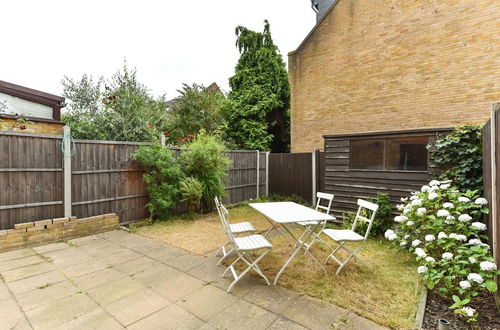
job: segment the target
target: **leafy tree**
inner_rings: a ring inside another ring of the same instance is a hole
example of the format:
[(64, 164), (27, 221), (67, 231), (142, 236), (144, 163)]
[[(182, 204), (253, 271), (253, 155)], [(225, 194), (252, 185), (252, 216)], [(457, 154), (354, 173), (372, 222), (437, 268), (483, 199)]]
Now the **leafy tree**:
[(245, 149), (271, 150), (275, 152), (286, 152), (289, 148), (289, 106), (290, 90), (287, 73), (283, 59), (272, 39), (269, 24), (266, 19), (262, 33), (253, 31), (241, 26), (236, 27), (236, 34), (237, 38), (236, 45), (241, 55), (236, 67), (234, 76), (229, 79), (231, 89), (225, 106), (225, 110), (228, 124), (227, 135), (238, 147)]
[(165, 133), (167, 140), (172, 144), (176, 144), (179, 139), (189, 137), (197, 133), (203, 128), (209, 134), (222, 134), (225, 126), (225, 118), (222, 109), (225, 98), (222, 92), (210, 90), (201, 85), (194, 84), (192, 85), (183, 84), (182, 89), (178, 91), (181, 95), (170, 103), (168, 114), (168, 129)]
[(166, 126), (166, 103), (163, 97), (155, 98), (149, 94), (147, 87), (138, 81), (136, 75), (136, 70), (129, 70), (125, 63), (122, 69), (115, 73), (107, 82), (101, 77), (95, 83), (91, 76), (85, 75), (78, 81), (65, 77), (62, 82), (64, 87), (63, 95), (69, 100), (68, 113), (63, 115), (63, 119), (72, 129), (72, 135), (77, 138), (128, 141), (155, 141)]

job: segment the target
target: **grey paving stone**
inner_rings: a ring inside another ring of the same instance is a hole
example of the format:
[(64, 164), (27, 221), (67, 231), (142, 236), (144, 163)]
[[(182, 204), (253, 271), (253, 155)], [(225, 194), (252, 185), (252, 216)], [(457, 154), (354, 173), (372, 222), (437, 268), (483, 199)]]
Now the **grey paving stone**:
[(170, 302), (153, 291), (148, 289), (146, 289), (128, 296), (104, 307), (109, 313), (123, 325), (127, 326), (141, 319), (150, 315), (171, 304)]
[(161, 249), (165, 249), (165, 245), (161, 243), (155, 242), (148, 239), (145, 240), (143, 239), (133, 242), (129, 242), (126, 246), (131, 249), (139, 253), (144, 254), (155, 251)]
[(90, 263), (96, 260), (88, 255), (79, 251), (75, 248), (68, 249), (60, 250), (46, 253), (42, 254), (47, 258), (47, 260), (51, 263), (60, 269), (64, 268), (68, 268), (75, 265)]
[(114, 266), (123, 263), (136, 259), (142, 256), (142, 255), (130, 250), (126, 249), (122, 249), (121, 251), (104, 257), (99, 258), (98, 260), (108, 265)]
[(179, 272), (176, 276), (164, 280), (151, 287), (154, 291), (158, 293), (172, 302), (176, 302), (181, 299), (197, 290), (201, 289), (206, 283), (189, 275)]
[(0, 328), (8, 329), (14, 326), (22, 320), (24, 316), (20, 308), (14, 299), (10, 297), (0, 300)]
[(33, 248), (36, 252), (41, 254), (44, 253), (60, 250), (70, 248), (70, 246), (69, 244), (60, 242), (61, 243), (54, 243), (36, 247)]
[(13, 330), (29, 330), (33, 329), (28, 321), (24, 315), (22, 317), (14, 319), (4, 321), (3, 319), (2, 322), (2, 326), (5, 326), (6, 329)]
[(56, 268), (55, 266), (47, 262), (43, 262), (45, 263), (40, 263), (27, 266), (3, 272), (1, 274), (5, 282), (10, 282), (36, 275), (55, 270)]
[(289, 305), (295, 300), (299, 298), (298, 294), (290, 290), (285, 289), (278, 286), (271, 285), (273, 286), (259, 285), (261, 286), (256, 286), (246, 294), (243, 298), (248, 301), (258, 305), (266, 309), (276, 313), (281, 313), (288, 308)]
[(24, 248), (26, 249), (12, 250), (14, 251), (4, 252), (0, 253), (0, 262), (21, 258), (33, 255), (37, 254), (36, 253), (33, 249), (29, 248)]
[(127, 277), (125, 275), (117, 271), (112, 268), (106, 268), (83, 276), (72, 279), (73, 282), (80, 288), (85, 291), (100, 286), (104, 284), (112, 281), (116, 281)]
[(109, 266), (101, 262), (97, 261), (92, 261), (90, 262), (80, 263), (76, 265), (70, 266), (63, 269), (62, 272), (67, 276), (73, 279), (90, 273), (93, 273), (100, 270), (105, 269)]
[(260, 307), (243, 300), (239, 300), (220, 312), (209, 320), (208, 323), (216, 328), (233, 329), (246, 329), (250, 330), (259, 329), (265, 329), (275, 321), (279, 316)]
[(52, 302), (71, 295), (76, 293), (80, 290), (69, 281), (64, 281), (48, 286), (39, 288), (16, 295), (16, 298), (22, 308), (26, 311), (48, 304)]
[(29, 291), (36, 289), (41, 286), (49, 284), (53, 285), (53, 284), (61, 282), (67, 280), (67, 279), (60, 271), (56, 270), (57, 271), (52, 271), (38, 275), (33, 276), (19, 280), (7, 283), (10, 289), (15, 295), (20, 294), (24, 292)]
[(0, 280), (0, 300), (7, 299), (7, 298), (11, 298), (11, 294), (10, 294), (8, 286), (2, 281), (4, 280)]
[(26, 312), (26, 315), (32, 325), (35, 329), (52, 329), (76, 318), (91, 311), (96, 309), (98, 306), (94, 301), (84, 294), (77, 294), (61, 299), (40, 307)]
[(173, 267), (177, 269), (185, 271), (201, 264), (205, 262), (207, 258), (188, 254), (174, 258), (174, 259), (165, 260), (164, 263)]
[(153, 266), (131, 276), (130, 278), (147, 287), (150, 287), (166, 279), (172, 278), (178, 275), (179, 272), (173, 268), (160, 263)]
[(213, 316), (229, 306), (230, 305), (235, 303), (238, 298), (210, 285), (207, 285), (194, 292), (177, 303), (179, 306), (188, 311), (202, 320), (207, 321)]
[(69, 240), (68, 242), (71, 246), (72, 245), (79, 247), (85, 245), (91, 244), (95, 244), (98, 242), (103, 240), (102, 238), (96, 235), (89, 235), (91, 236), (86, 236), (74, 239)]
[(160, 262), (165, 263), (173, 259), (181, 256), (185, 256), (189, 253), (185, 251), (177, 248), (172, 247), (168, 247), (164, 249), (163, 249), (146, 252), (145, 255), (146, 255)]
[(159, 262), (146, 256), (143, 256), (136, 259), (120, 264), (115, 266), (114, 269), (123, 273), (127, 275), (133, 275), (144, 271), (152, 267), (160, 264)]
[(0, 272), (14, 269), (26, 266), (43, 262), (46, 262), (38, 255), (33, 255), (29, 256), (16, 259), (0, 262)]
[(134, 281), (129, 278), (122, 278), (117, 280), (106, 283), (100, 286), (94, 288), (88, 291), (88, 294), (100, 304), (102, 305), (106, 305), (123, 298), (129, 295), (134, 293), (145, 289), (144, 286)]
[(217, 280), (222, 274), (224, 270), (223, 266), (216, 266), (216, 260), (212, 259), (208, 259), (202, 263), (186, 271), (189, 274), (195, 277), (207, 282), (211, 282)]
[(269, 330), (306, 330), (309, 329), (305, 327), (290, 320), (283, 317), (279, 317), (271, 326), (266, 329)]
[(105, 311), (101, 307), (78, 317), (57, 327), (56, 330), (74, 330), (95, 329), (116, 330), (125, 328)]
[(110, 231), (103, 233), (97, 234), (96, 236), (103, 239), (112, 240), (118, 238), (125, 237), (129, 237), (127, 236), (132, 235), (128, 232), (123, 230), (113, 230), (115, 231)]
[(179, 330), (188, 330), (195, 329), (203, 324), (203, 322), (190, 313), (176, 305), (173, 304), (135, 323), (128, 327), (128, 329), (137, 330), (152, 329), (159, 330), (163, 329), (168, 330), (174, 329)]
[[(262, 279), (255, 276), (249, 275), (248, 274), (240, 280), (232, 289), (230, 294), (237, 297), (243, 297), (250, 292), (256, 288), (263, 286), (268, 286), (266, 282)], [(227, 277), (222, 278), (220, 277), (214, 281), (211, 282), (211, 285), (217, 287), (225, 292), (233, 281), (231, 274), (225, 276)]]

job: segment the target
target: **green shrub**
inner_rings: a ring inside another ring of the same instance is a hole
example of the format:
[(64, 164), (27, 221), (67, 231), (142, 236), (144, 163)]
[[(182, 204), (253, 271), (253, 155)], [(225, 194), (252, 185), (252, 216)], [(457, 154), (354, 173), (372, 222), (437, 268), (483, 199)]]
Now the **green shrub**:
[(180, 193), (182, 198), (181, 202), (186, 202), (188, 212), (196, 212), (199, 208), (200, 201), (202, 197), (203, 193), (203, 185), (200, 181), (195, 178), (191, 177), (187, 177), (182, 179), (180, 183)]
[[(374, 237), (383, 236), (386, 230), (390, 228), (393, 224), (392, 217), (392, 208), (390, 199), (388, 193), (378, 193), (376, 199), (371, 198), (367, 200), (380, 206), (378, 210), (371, 229), (369, 236)], [(343, 215), (345, 227), (351, 229), (354, 221), (356, 213), (350, 212)], [(363, 221), (358, 221), (355, 231), (359, 234), (364, 236), (366, 232), (367, 227), (367, 223)], [(363, 210), (362, 216), (369, 217), (372, 215), (367, 214), (366, 210)]]
[(421, 275), (430, 290), (435, 290), (442, 295), (453, 299), (454, 303), (450, 308), (454, 309), (458, 313), (466, 317), (469, 322), (477, 319), (478, 311), (466, 306), (471, 300), (476, 299), (480, 292), (494, 292), (498, 289), (495, 280), (495, 276), (500, 274), (491, 255), (488, 244), (484, 242), (488, 239), (484, 232), (487, 228), (481, 221), (483, 214), (488, 212), (487, 206), (488, 201), (480, 196), (476, 191), (461, 192), (448, 181), (441, 182), (433, 179), (428, 185), (423, 186), (419, 192), (415, 192), (410, 199), (401, 199), (405, 203), (397, 206), (404, 213), (394, 218), (396, 226), (385, 233), (385, 237), (397, 246), (415, 253), (419, 266), (417, 270)]
[(483, 190), (483, 166), (482, 125), (463, 125), (455, 128), (453, 132), (428, 147), (431, 151), (431, 155), (435, 163), (445, 168), (445, 171), (437, 178), (441, 180), (452, 180), (457, 188), (463, 191), (471, 190), (472, 191), (476, 190), (481, 194)]
[(217, 196), (222, 198), (225, 197), (225, 187), (224, 183), (227, 176), (227, 171), (231, 165), (231, 161), (226, 155), (226, 148), (218, 137), (208, 135), (202, 130), (186, 150), (182, 152), (179, 158), (183, 170), (186, 176), (192, 177), (198, 180), (203, 186), (202, 202), (205, 209), (209, 209), (213, 202), (214, 197)]
[(181, 180), (184, 176), (180, 166), (174, 157), (172, 151), (159, 145), (152, 145), (148, 146), (142, 146), (134, 153), (133, 157), (145, 167), (147, 173), (142, 177), (147, 185), (146, 189), (149, 195), (149, 200), (146, 205), (153, 218), (161, 220), (168, 218), (171, 210), (176, 207), (179, 195), (179, 185)]

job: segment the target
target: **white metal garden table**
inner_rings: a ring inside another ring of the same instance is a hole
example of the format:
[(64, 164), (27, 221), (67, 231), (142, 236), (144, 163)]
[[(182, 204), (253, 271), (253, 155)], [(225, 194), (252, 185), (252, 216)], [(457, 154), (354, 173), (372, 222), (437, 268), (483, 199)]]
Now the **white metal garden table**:
[[(264, 235), (265, 238), (271, 232), (281, 226), (293, 239), (296, 244), (294, 252), (279, 271), (273, 283), (276, 284), (279, 278), (288, 266), (296, 257), (301, 250), (304, 250), (305, 255), (309, 256), (326, 272), (321, 262), (318, 261), (317, 258), (312, 255), (307, 247), (307, 243), (315, 236), (313, 234), (322, 222), (335, 220), (334, 217), (307, 207), (293, 202), (272, 202), (268, 203), (251, 203), (250, 206), (265, 216), (272, 226)], [(301, 240), (294, 235), (289, 226), (301, 222), (309, 222), (307, 221), (315, 222), (314, 228), (308, 232)]]

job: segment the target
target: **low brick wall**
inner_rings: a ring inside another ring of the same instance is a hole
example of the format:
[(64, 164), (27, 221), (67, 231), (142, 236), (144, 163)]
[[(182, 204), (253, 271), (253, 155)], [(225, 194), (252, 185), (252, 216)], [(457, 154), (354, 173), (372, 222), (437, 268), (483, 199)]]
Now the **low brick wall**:
[(47, 244), (57, 242), (63, 240), (109, 231), (118, 228), (119, 224), (119, 216), (113, 213), (96, 216), (76, 219), (76, 217), (50, 219), (32, 222), (15, 224), (15, 229), (0, 230), (0, 252), (2, 252), (32, 246)]

